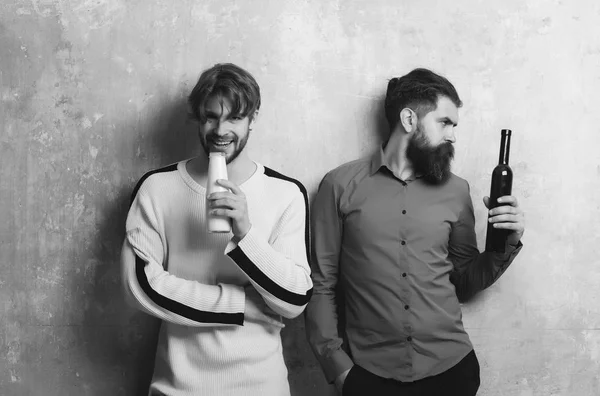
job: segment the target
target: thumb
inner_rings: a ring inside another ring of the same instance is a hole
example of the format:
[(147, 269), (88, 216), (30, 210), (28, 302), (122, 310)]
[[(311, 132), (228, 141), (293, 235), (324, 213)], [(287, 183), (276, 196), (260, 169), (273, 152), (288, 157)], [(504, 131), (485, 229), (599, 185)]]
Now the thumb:
[(270, 325), (283, 329), (286, 325), (281, 321), (269, 315), (262, 312), (260, 312), (259, 317), (261, 321)]
[(484, 205), (487, 206), (485, 207), (489, 209), (490, 205), (489, 207), (489, 202), (490, 200), (488, 196), (485, 196), (483, 199)]
[(285, 324), (284, 323), (266, 315), (264, 315), (264, 319), (263, 320), (267, 323), (273, 326), (283, 329), (285, 326)]

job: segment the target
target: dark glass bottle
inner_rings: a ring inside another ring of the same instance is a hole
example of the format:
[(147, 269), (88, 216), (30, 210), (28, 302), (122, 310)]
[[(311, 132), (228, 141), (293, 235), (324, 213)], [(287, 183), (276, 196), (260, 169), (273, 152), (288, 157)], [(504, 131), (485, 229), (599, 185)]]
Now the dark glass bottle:
[[(501, 132), (501, 141), (499, 163), (494, 169), (492, 173), (491, 187), (489, 205), (489, 209), (506, 204), (498, 204), (497, 198), (507, 195), (511, 195), (513, 175), (511, 168), (509, 166), (509, 158), (511, 130), (503, 129)], [(492, 224), (488, 222), (487, 228), (486, 243), (485, 251), (492, 252), (504, 253), (509, 230), (495, 229)]]

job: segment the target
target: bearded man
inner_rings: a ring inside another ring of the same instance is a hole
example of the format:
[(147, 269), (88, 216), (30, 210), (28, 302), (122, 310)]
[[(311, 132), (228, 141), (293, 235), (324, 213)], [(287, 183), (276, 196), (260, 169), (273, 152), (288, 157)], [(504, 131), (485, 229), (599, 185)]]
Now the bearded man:
[[(312, 274), (314, 294), (306, 310), (306, 326), (308, 339), (329, 383), (334, 383), (341, 395), (471, 396), (476, 394), (480, 384), (479, 365), (471, 341), (463, 326), (460, 303), (494, 283), (509, 266), (522, 247), (520, 240), (524, 231), (523, 214), (514, 196), (505, 196), (498, 199), (503, 205), (489, 211), (489, 220), (496, 228), (510, 230), (505, 253), (479, 252), (476, 241), (474, 211), (467, 182), (450, 171), (459, 108), (462, 104), (455, 88), (447, 79), (427, 69), (415, 69), (406, 75), (389, 81), (385, 103), (385, 111), (391, 132), (389, 140), (372, 156), (345, 164), (329, 172), (320, 184), (312, 211)], [(489, 209), (489, 197), (484, 197), (484, 203)]]

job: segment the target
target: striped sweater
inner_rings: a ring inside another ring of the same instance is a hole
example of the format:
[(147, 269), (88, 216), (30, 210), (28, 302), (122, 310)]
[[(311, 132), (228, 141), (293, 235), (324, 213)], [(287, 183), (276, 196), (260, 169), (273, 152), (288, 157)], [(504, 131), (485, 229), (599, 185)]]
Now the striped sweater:
[(286, 318), (294, 318), (304, 310), (312, 292), (308, 254), (308, 197), (301, 183), (258, 164), (256, 172), (240, 186), (246, 196), (251, 229), (241, 241), (235, 242), (232, 234), (211, 234), (206, 231), (205, 204), (206, 189), (193, 180), (186, 169), (186, 160), (146, 174), (135, 188), (126, 223), (126, 236), (121, 259), (124, 288), (129, 301), (136, 307), (162, 320), (150, 395), (210, 395), (284, 396), (290, 394), (286, 369), (283, 359), (280, 332), (272, 326), (244, 321), (245, 298), (252, 298)]

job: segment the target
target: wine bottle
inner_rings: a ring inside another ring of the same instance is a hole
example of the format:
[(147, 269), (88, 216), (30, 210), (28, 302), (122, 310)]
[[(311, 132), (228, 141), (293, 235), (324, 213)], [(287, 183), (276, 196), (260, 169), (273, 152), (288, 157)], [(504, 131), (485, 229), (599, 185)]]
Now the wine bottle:
[[(489, 199), (489, 208), (490, 210), (498, 206), (507, 204), (497, 203), (499, 197), (511, 195), (513, 175), (512, 170), (509, 165), (509, 159), (511, 130), (503, 129), (501, 132), (501, 140), (499, 162), (492, 172), (491, 185), (491, 189)], [(494, 228), (492, 224), (488, 220), (485, 251), (492, 252), (504, 253), (507, 239), (510, 230), (506, 230)]]

